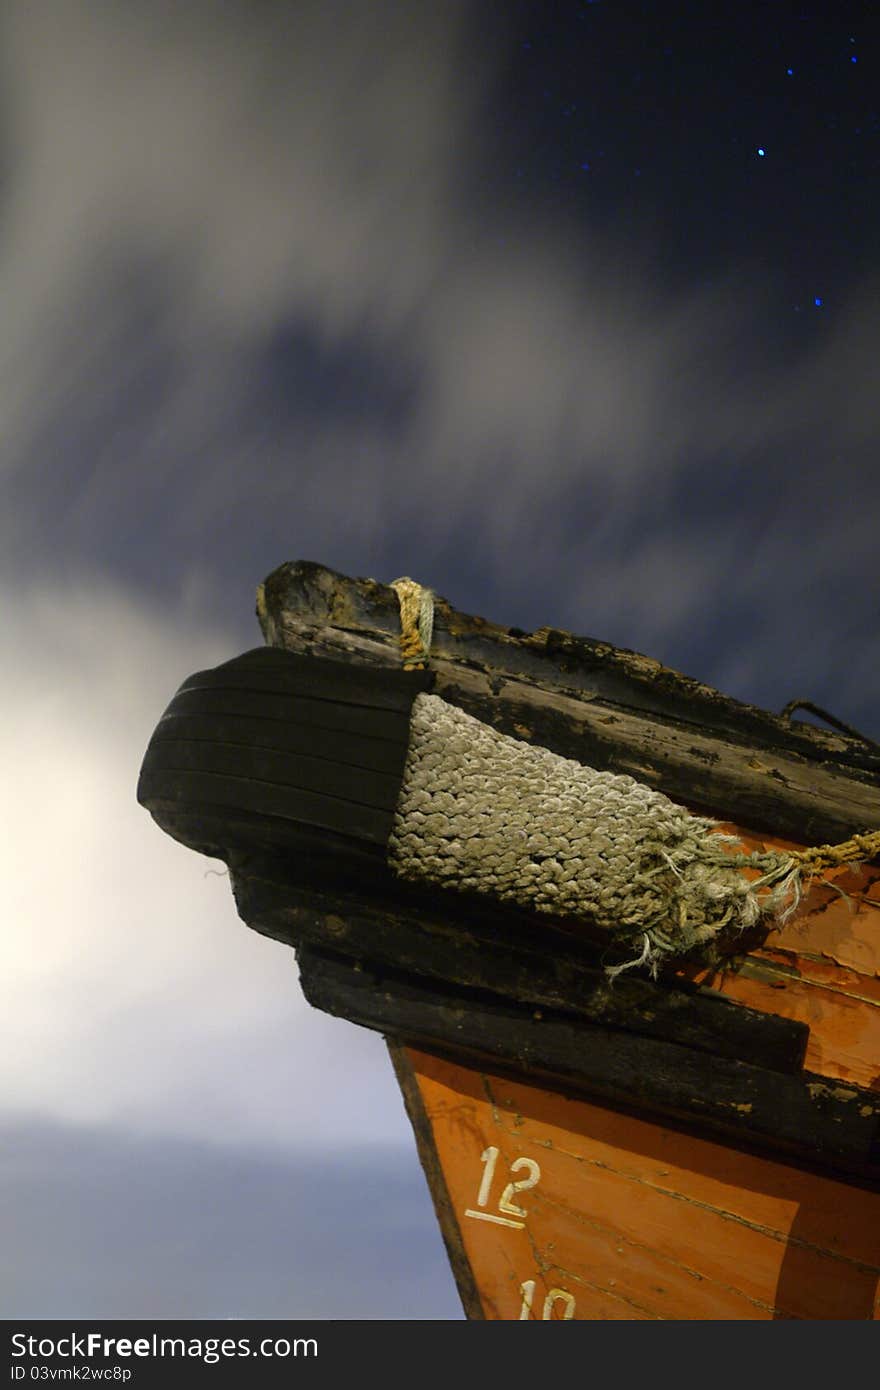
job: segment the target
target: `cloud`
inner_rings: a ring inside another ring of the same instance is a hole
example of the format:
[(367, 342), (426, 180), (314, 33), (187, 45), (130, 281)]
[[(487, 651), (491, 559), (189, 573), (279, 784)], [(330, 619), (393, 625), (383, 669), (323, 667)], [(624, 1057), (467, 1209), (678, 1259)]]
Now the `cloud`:
[(457, 602), (524, 625), (558, 623), (652, 652), (709, 680), (732, 674), (742, 695), (777, 701), (764, 676), (774, 661), (816, 697), (843, 698), (854, 721), (876, 695), (871, 516), (877, 504), (878, 404), (871, 374), (878, 298), (867, 284), (783, 344), (793, 312), (752, 247), (714, 283), (662, 283), (648, 234), (630, 225), (600, 230), (515, 193), (492, 161), (510, 153), (498, 132), (498, 100), (512, 27), (481, 43), (476, 9), (465, 4), (281, 5), (68, 4), (29, 2), (6, 7), (7, 188), (0, 252), (5, 317), (0, 334), (0, 392), (10, 504), (1, 523), (5, 568), (104, 571), (155, 595), (172, 598), (198, 574), (201, 597), (247, 620), (254, 584), (280, 560), (305, 556), (360, 574), (419, 574)]
[[(69, 366), (74, 385), (83, 357), (93, 385), (102, 340), (130, 307), (113, 300), (114, 280), (139, 263), (154, 271), (167, 302), (160, 305), (178, 373), (214, 380), (216, 401), (244, 352), (295, 310), (331, 339), (364, 319), (386, 333), (401, 332), (424, 292), (425, 270), (443, 253), (444, 213), (468, 114), (468, 68), (462, 47), (462, 6), (454, 2), (434, 10), (387, 2), (359, 12), (332, 4), (286, 6), (204, 5), (68, 4), (63, 9), (38, 1), (6, 7), (4, 77), (11, 130), (1, 275), (6, 292), (5, 339), (24, 376), (21, 405), (29, 404), (50, 363)], [(54, 388), (64, 395), (64, 372)]]
[(377, 1037), (309, 1010), (299, 990), (292, 950), (249, 931), (236, 915), (224, 866), (195, 855), (162, 834), (134, 799), (140, 759), (164, 706), (186, 675), (234, 655), (241, 645), (220, 628), (197, 628), (183, 610), (165, 611), (111, 587), (84, 584), (64, 591), (33, 587), (8, 592), (0, 632), (6, 678), (2, 695), (4, 794), (0, 851), (5, 907), (1, 999), (6, 1041), (0, 1061), (0, 1092), (4, 1109), (84, 1124), (111, 1124), (131, 1132), (193, 1136), (221, 1145), (246, 1137), (251, 1144), (312, 1150), (410, 1140), (408, 1126), (384, 1046)]
[[(476, 44), (475, 11), (465, 5), (285, 6), (95, 4), (31, 2), (8, 6), (4, 51), (11, 138), (0, 266), (6, 467), (17, 470), (19, 513), (9, 539), (48, 528), (57, 544), (123, 565), (112, 538), (150, 520), (152, 537), (168, 535), (172, 556), (201, 546), (217, 567), (228, 516), (245, 514), (268, 550), (276, 508), (321, 542), (409, 532), (431, 547), (453, 526), (478, 534), (495, 568), (536, 516), (557, 535), (574, 497), (590, 528), (606, 513), (634, 521), (646, 499), (661, 525), (671, 519), (674, 494), (708, 463), (723, 475), (762, 450), (775, 477), (791, 478), (793, 450), (827, 427), (847, 451), (876, 437), (876, 409), (867, 366), (876, 314), (859, 305), (813, 353), (785, 363), (768, 347), (776, 307), (766, 275), (747, 260), (714, 287), (663, 288), (638, 229), (604, 235), (504, 197), (476, 200), (471, 192), (489, 160), (490, 115), (505, 45)], [(351, 416), (352, 361), (361, 363), (376, 401), (397, 377), (407, 389), (368, 417)], [(805, 467), (827, 470), (830, 450), (812, 438)], [(274, 396), (265, 383), (281, 344), (287, 356)]]

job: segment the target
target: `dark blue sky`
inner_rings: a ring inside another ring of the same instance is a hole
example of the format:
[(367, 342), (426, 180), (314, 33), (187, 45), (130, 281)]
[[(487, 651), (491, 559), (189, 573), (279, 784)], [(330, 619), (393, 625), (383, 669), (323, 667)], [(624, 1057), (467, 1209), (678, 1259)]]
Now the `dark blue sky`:
[(356, 1151), (341, 1159), (270, 1154), (259, 1149), (166, 1139), (152, 1141), (101, 1131), (15, 1119), (3, 1125), (0, 1188), (4, 1249), (0, 1261), (0, 1297), (4, 1318), (121, 1319), (150, 1317), (174, 1319), (397, 1318), (458, 1318), (460, 1309), (419, 1165), (397, 1148)]
[[(352, 5), (15, 0), (2, 15), (0, 408), (5, 491), (0, 517), (10, 768), (18, 809), (7, 846), (16, 888), (9, 1012), (20, 1066), (1, 1071), (4, 1105), (30, 1122), (95, 1127), (111, 1149), (134, 1134), (283, 1152), (304, 1195), (320, 1181), (302, 1153), (386, 1145), (389, 1192), (415, 1155), (381, 1049), (303, 1005), (289, 955), (236, 925), (226, 884), (162, 837), (133, 803), (137, 770), (150, 729), (182, 677), (258, 643), (254, 588), (281, 561), (305, 558), (388, 581), (407, 572), (467, 611), (526, 628), (550, 623), (643, 651), (731, 693), (773, 709), (802, 696), (880, 738), (877, 581), (880, 271), (878, 16), (865, 5), (400, 2)], [(145, 1236), (156, 1214), (144, 1204), (143, 1316), (155, 1314), (148, 1288), (167, 1279), (169, 1256)], [(401, 1288), (411, 1248), (432, 1252), (431, 1290), (449, 1279), (426, 1206), (423, 1231), (401, 1245)], [(46, 1243), (46, 1283), (29, 1264), (30, 1313), (55, 1289)], [(225, 1315), (226, 1294), (205, 1265), (202, 1311)], [(112, 1297), (113, 1273), (95, 1266), (94, 1307)], [(57, 847), (51, 876), (33, 826)], [(287, 1254), (272, 1246), (261, 1268), (284, 1268)]]

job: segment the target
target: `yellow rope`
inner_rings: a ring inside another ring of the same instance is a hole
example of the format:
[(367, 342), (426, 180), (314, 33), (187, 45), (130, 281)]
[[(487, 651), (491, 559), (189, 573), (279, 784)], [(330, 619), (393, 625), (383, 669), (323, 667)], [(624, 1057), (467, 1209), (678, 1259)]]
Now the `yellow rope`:
[(869, 861), (880, 853), (880, 830), (852, 835), (850, 839), (835, 845), (823, 845), (792, 853), (791, 858), (810, 874), (829, 868), (852, 862)]
[(429, 657), (433, 625), (433, 593), (408, 577), (403, 577), (394, 581), (391, 586), (396, 592), (400, 608), (401, 631), (400, 646), (405, 670), (424, 669)]

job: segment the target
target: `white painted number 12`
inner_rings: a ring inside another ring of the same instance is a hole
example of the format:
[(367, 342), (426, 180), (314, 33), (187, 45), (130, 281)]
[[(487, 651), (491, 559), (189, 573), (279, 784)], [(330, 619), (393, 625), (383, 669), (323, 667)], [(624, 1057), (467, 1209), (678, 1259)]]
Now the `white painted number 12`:
[[(510, 1181), (505, 1188), (498, 1204), (499, 1211), (511, 1216), (526, 1218), (527, 1212), (512, 1201), (514, 1194), (535, 1187), (541, 1177), (539, 1164), (528, 1157), (519, 1157), (510, 1166), (510, 1173), (526, 1171), (527, 1176), (516, 1181)], [(477, 1200), (478, 1207), (483, 1207), (487, 1205), (499, 1152), (498, 1148), (490, 1146), (481, 1154), (481, 1160), (485, 1166)]]
[(534, 1187), (540, 1179), (540, 1167), (534, 1160), (524, 1157), (517, 1158), (509, 1167), (512, 1174), (525, 1171), (526, 1176), (517, 1180), (511, 1179), (504, 1189), (498, 1203), (498, 1215), (485, 1210), (488, 1204), (500, 1150), (494, 1146), (489, 1146), (480, 1154), (484, 1169), (477, 1197), (477, 1207), (466, 1209), (465, 1216), (477, 1220), (520, 1230), (524, 1228), (527, 1212), (512, 1200), (514, 1195)]

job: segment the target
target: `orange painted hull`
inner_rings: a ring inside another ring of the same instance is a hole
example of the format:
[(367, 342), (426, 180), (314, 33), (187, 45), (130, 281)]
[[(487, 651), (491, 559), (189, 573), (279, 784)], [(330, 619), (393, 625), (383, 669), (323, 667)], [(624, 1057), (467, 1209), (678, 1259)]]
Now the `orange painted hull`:
[[(880, 1317), (880, 1194), (605, 1108), (465, 1068), (406, 1048), (398, 1058), (399, 1071), (410, 1070), (410, 1103), (422, 1106), (422, 1143), (433, 1144), (445, 1192), (431, 1183), (454, 1269), (463, 1257), (470, 1274), (456, 1270), (468, 1316), (505, 1319), (870, 1319)], [(532, 1186), (504, 1195), (508, 1185), (534, 1179)], [(490, 1182), (483, 1186), (493, 1149), (497, 1153)]]

